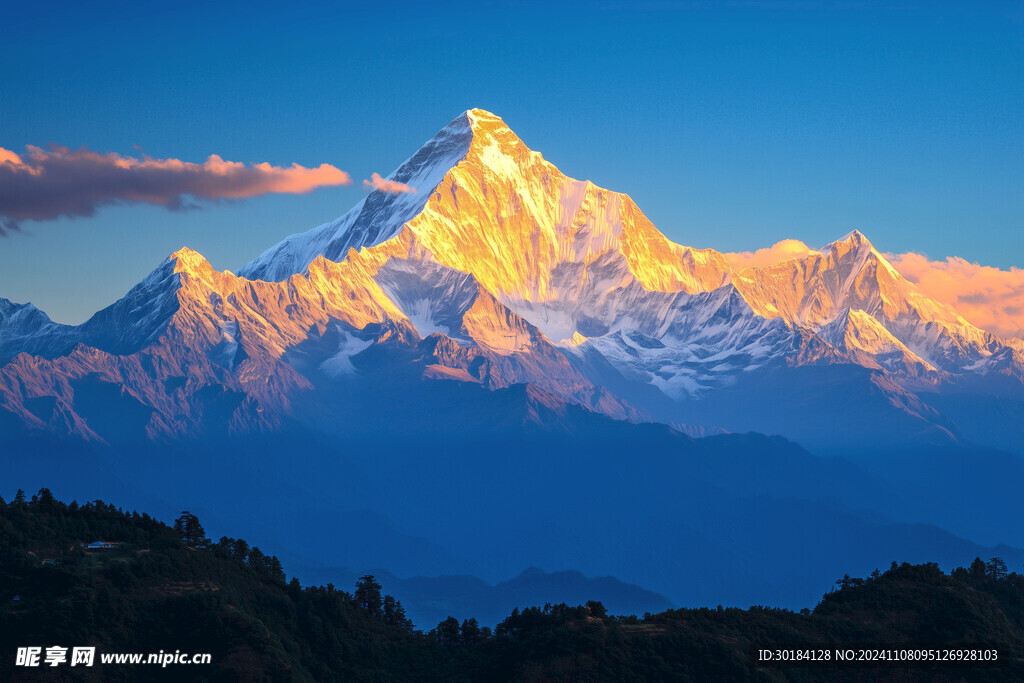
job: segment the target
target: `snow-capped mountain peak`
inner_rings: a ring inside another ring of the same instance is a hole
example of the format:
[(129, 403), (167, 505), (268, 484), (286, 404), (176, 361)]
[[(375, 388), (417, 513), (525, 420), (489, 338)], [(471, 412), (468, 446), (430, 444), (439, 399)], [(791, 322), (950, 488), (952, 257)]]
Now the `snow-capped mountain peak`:
[(844, 246), (857, 249), (864, 247), (873, 250), (873, 246), (865, 235), (859, 229), (853, 229), (845, 235), (838, 239), (832, 242), (820, 251), (823, 251), (828, 248), (840, 248)]
[[(971, 326), (951, 308), (926, 298), (896, 270), (858, 229), (806, 256), (735, 273), (721, 254), (711, 249), (699, 250), (673, 243), (657, 230), (629, 197), (567, 176), (524, 143), (497, 114), (473, 108), (458, 116), (388, 177), (418, 189), (399, 196), (375, 191), (338, 221), (286, 239), (243, 268), (242, 275), (278, 280), (305, 270), (317, 256), (340, 262), (359, 252), (360, 262), (374, 271), (391, 259), (427, 260), (474, 277), (478, 283), (553, 339), (571, 339), (575, 333), (592, 338), (627, 325), (667, 329), (678, 294), (697, 295), (731, 283), (756, 315), (815, 330), (829, 324), (848, 310), (866, 312), (928, 363), (944, 352), (931, 347), (952, 335), (979, 349), (987, 343), (984, 333)], [(936, 325), (948, 332), (935, 333)], [(927, 332), (920, 326), (934, 324)]]
[(464, 157), (474, 136), (474, 121), (478, 127), (495, 125), (479, 110), (470, 110), (460, 115), (439, 131), (385, 179), (410, 187), (416, 192), (391, 192), (381, 189), (374, 189), (352, 209), (339, 218), (308, 231), (290, 236), (241, 268), (239, 274), (250, 279), (278, 281), (303, 271), (320, 254), (333, 261), (342, 260), (349, 250), (373, 246), (393, 237), (404, 224), (422, 210), (434, 189), (450, 169)]
[[(818, 403), (840, 382), (883, 411), (896, 410), (915, 429), (933, 413), (911, 394), (916, 388), (993, 374), (1021, 383), (1024, 348), (974, 328), (952, 308), (923, 296), (858, 229), (804, 256), (736, 273), (720, 252), (678, 245), (658, 231), (629, 196), (566, 175), (518, 137), (500, 116), (473, 108), (452, 120), (338, 220), (286, 238), (243, 267), (240, 275), (218, 270), (188, 247), (176, 251), (121, 299), (78, 327), (57, 326), (41, 313), (0, 300), (0, 361), (10, 361), (7, 386), (15, 412), (25, 416), (33, 399), (19, 383), (32, 374), (32, 392), (57, 391), (69, 407), (75, 401), (70, 372), (121, 383), (157, 411), (147, 430), (179, 433), (203, 418), (208, 386), (245, 398), (234, 420), (265, 427), (290, 415), (293, 403), (325, 383), (357, 382), (364, 372), (453, 379), (494, 388), (529, 382), (568, 401), (620, 418), (639, 415), (675, 424), (687, 422), (694, 407), (742, 402), (776, 383), (798, 382), (779, 392), (813, 395), (797, 404)], [(21, 351), (56, 361), (39, 371)], [(711, 412), (706, 423), (715, 424), (726, 412)]]
[(174, 272), (179, 273), (187, 273), (199, 277), (208, 277), (213, 271), (213, 267), (203, 255), (192, 249), (187, 247), (184, 247), (174, 252), (168, 257), (168, 261), (174, 263)]
[(396, 197), (375, 191), (341, 219), (302, 234), (291, 236), (242, 268), (239, 274), (251, 278), (278, 280), (304, 270), (318, 254), (335, 261), (344, 259), (350, 249), (371, 248), (396, 238), (405, 240), (399, 251), (415, 248), (426, 249), (441, 263), (474, 275), (493, 292), (511, 300), (539, 302), (565, 298), (565, 290), (581, 286), (563, 276), (569, 270), (582, 281), (596, 268), (601, 279), (634, 279), (650, 290), (703, 292), (723, 284), (730, 271), (722, 256), (712, 250), (697, 250), (672, 243), (657, 231), (628, 196), (598, 187), (590, 181), (573, 180), (525, 144), (498, 115), (472, 108), (455, 119), (388, 178), (416, 187), (418, 192)]
[(541, 162), (541, 155), (530, 151), (500, 117), (481, 109), (470, 109), (459, 115), (427, 141), (417, 152), (386, 177), (389, 187), (409, 187), (408, 192), (374, 189), (351, 210), (339, 218), (309, 231), (292, 235), (243, 266), (238, 273), (250, 279), (277, 281), (304, 271), (315, 258), (322, 255), (329, 260), (340, 261), (353, 249), (372, 247), (396, 236), (405, 224), (423, 211), (448, 173), (474, 149), (478, 158), (495, 171), (514, 169), (522, 155), (529, 155)]

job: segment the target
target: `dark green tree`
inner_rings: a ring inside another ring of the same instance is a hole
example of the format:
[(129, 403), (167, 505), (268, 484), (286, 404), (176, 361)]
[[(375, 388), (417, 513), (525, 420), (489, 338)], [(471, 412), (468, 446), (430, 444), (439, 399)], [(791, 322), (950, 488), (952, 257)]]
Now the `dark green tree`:
[(587, 601), (586, 606), (589, 612), (590, 616), (602, 619), (607, 616), (607, 611), (604, 605), (599, 601)]
[(189, 511), (182, 511), (181, 516), (175, 521), (174, 526), (175, 531), (179, 533), (187, 545), (197, 547), (205, 545), (208, 541), (206, 537), (205, 532), (197, 517)]
[(987, 576), (987, 567), (984, 561), (977, 556), (968, 569), (968, 574), (972, 582), (977, 583), (984, 581)]
[(257, 570), (263, 570), (266, 556), (258, 547), (253, 546), (250, 550), (246, 559), (249, 566)]
[(286, 575), (279, 559), (275, 556), (270, 556), (267, 560), (267, 569), (270, 578), (276, 582), (282, 584), (286, 583)]
[(243, 562), (245, 561), (249, 553), (249, 545), (244, 539), (236, 539), (232, 545), (232, 556), (236, 559)]
[(379, 616), (382, 612), (382, 588), (373, 575), (363, 575), (356, 583), (356, 589), (354, 595), (355, 600), (358, 605), (371, 616)]
[(435, 631), (437, 641), (442, 645), (448, 647), (456, 647), (460, 642), (460, 624), (456, 618), (451, 616), (439, 623)]
[(49, 509), (55, 506), (56, 501), (52, 493), (49, 489), (44, 487), (39, 490), (38, 495), (38, 502), (42, 509)]
[(412, 622), (407, 618), (405, 610), (401, 603), (392, 596), (388, 595), (383, 598), (383, 614), (385, 622), (390, 626), (396, 627), (405, 630), (412, 630), (413, 626)]
[(461, 643), (468, 645), (472, 645), (482, 640), (482, 633), (478, 621), (474, 618), (470, 618), (463, 621), (461, 627)]
[(997, 557), (993, 557), (986, 564), (986, 571), (988, 578), (997, 581), (1004, 579), (1008, 574), (1008, 568), (1006, 562), (1001, 558)]

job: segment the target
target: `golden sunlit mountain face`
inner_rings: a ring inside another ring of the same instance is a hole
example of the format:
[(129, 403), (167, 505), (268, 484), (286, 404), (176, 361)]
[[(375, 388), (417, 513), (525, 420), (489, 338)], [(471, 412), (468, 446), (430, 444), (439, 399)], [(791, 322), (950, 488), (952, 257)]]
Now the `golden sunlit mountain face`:
[[(397, 342), (415, 358), (420, 376), (480, 383), (492, 389), (530, 383), (557, 397), (619, 418), (638, 415), (629, 401), (608, 391), (601, 382), (608, 370), (644, 387), (632, 398), (646, 402), (652, 393), (676, 404), (733, 384), (748, 370), (779, 363), (791, 366), (851, 364), (892, 375), (884, 386), (901, 402), (910, 383), (989, 366), (1019, 374), (1024, 348), (1018, 340), (1004, 341), (967, 323), (952, 307), (927, 298), (857, 231), (815, 252), (736, 272), (721, 252), (683, 247), (662, 235), (628, 196), (568, 177), (523, 142), (497, 115), (472, 109), (456, 119), (341, 220), (287, 240), (258, 259), (282, 279), (269, 282), (217, 271), (197, 252), (183, 248), (114, 307), (107, 319), (144, 330), (125, 341), (100, 334), (96, 349), (80, 346), (64, 359), (11, 363), (0, 371), (0, 381), (32, 387), (34, 395), (61, 395), (71, 432), (89, 433), (74, 417), (74, 396), (66, 379), (98, 374), (156, 409), (149, 433), (182, 434), (203, 414), (187, 397), (207, 386), (223, 385), (249, 398), (236, 421), (272, 425), (288, 414), (296, 397), (313, 391), (322, 376), (338, 382), (357, 372), (353, 359), (372, 347)], [(10, 410), (32, 421), (27, 404), (12, 391), (6, 397)], [(328, 258), (324, 253), (338, 244), (350, 247)], [(152, 378), (139, 368), (155, 367)]]
[[(474, 134), (468, 152), (435, 189), (423, 212), (406, 225), (419, 244), (441, 263), (474, 275), (487, 289), (501, 296), (532, 302), (557, 301), (569, 295), (594, 276), (592, 265), (599, 264), (606, 273), (611, 261), (617, 261), (614, 281), (603, 284), (621, 287), (633, 279), (652, 291), (705, 291), (721, 285), (728, 268), (718, 252), (694, 250), (674, 244), (657, 231), (628, 196), (597, 187), (593, 183), (568, 178), (540, 154), (529, 149), (496, 115), (473, 109), (465, 115)], [(565, 283), (560, 276), (565, 271), (573, 271), (576, 277)]]
[[(860, 311), (898, 331), (908, 345), (909, 360), (928, 368), (930, 337), (921, 326), (938, 325), (939, 336), (974, 353), (986, 353), (993, 337), (967, 323), (952, 308), (924, 297), (857, 231), (817, 252), (735, 272), (722, 254), (711, 249), (697, 250), (676, 244), (660, 233), (628, 196), (568, 177), (530, 148), (496, 115), (474, 108), (452, 122), (432, 143), (442, 147), (449, 138), (466, 139), (465, 149), (431, 189), (421, 209), (391, 236), (378, 244), (351, 250), (337, 263), (318, 257), (303, 275), (288, 280), (300, 295), (319, 297), (328, 311), (322, 317), (336, 316), (357, 328), (388, 319), (403, 320), (426, 335), (435, 325), (414, 322), (378, 283), (382, 268), (405, 262), (412, 271), (430, 263), (470, 275), (483, 291), (522, 315), (554, 341), (582, 338), (597, 330), (608, 330), (629, 322), (656, 336), (671, 328), (671, 300), (657, 296), (708, 292), (731, 285), (756, 315), (814, 329), (827, 325), (845, 310)], [(473, 324), (449, 330), (501, 355), (521, 349), (514, 336), (498, 324), (484, 323), (474, 313)], [(632, 316), (637, 306), (664, 311), (645, 324)], [(270, 343), (270, 349), (285, 348), (287, 344)], [(859, 358), (868, 351), (858, 347)]]

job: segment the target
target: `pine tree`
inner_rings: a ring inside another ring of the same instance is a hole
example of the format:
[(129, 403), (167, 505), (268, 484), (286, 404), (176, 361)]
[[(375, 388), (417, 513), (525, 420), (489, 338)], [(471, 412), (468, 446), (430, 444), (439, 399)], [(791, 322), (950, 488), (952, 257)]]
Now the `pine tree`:
[(354, 596), (358, 605), (371, 616), (379, 616), (382, 612), (382, 606), (381, 585), (377, 583), (373, 575), (363, 575), (356, 583), (356, 588)]
[(242, 539), (233, 540), (232, 547), (232, 556), (238, 560), (244, 562), (249, 553), (249, 547), (247, 542)]
[(968, 569), (968, 573), (971, 580), (976, 583), (982, 582), (987, 576), (987, 565), (977, 556)]
[(202, 546), (208, 543), (204, 530), (197, 517), (188, 511), (182, 511), (181, 516), (174, 522), (174, 528), (179, 534), (187, 545), (194, 547)]
[(249, 552), (247, 559), (247, 563), (252, 569), (261, 574), (264, 574), (266, 570), (266, 556), (258, 547), (253, 546)]
[(412, 630), (413, 624), (406, 616), (406, 612), (400, 602), (390, 595), (383, 597), (383, 612), (385, 623), (391, 626), (405, 630)]
[(49, 509), (55, 505), (56, 501), (52, 493), (49, 489), (44, 487), (39, 490), (38, 495), (38, 502), (43, 509)]
[(986, 565), (986, 573), (989, 578), (995, 581), (1003, 580), (1008, 574), (1008, 568), (1006, 563), (1002, 558), (996, 557), (992, 557)]
[(468, 646), (474, 644), (482, 639), (481, 632), (478, 622), (474, 617), (463, 621), (461, 627), (461, 641)]
[(460, 624), (456, 618), (451, 616), (439, 623), (436, 629), (436, 637), (439, 643), (447, 647), (455, 647), (460, 641)]
[(275, 556), (270, 556), (267, 561), (268, 572), (271, 579), (278, 583), (283, 584), (285, 583), (287, 578), (280, 560)]

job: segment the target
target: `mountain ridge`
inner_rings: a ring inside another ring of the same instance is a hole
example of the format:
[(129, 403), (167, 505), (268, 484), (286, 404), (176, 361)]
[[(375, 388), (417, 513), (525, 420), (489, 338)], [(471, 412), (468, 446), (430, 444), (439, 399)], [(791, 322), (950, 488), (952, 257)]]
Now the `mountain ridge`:
[[(212, 415), (224, 413), (229, 431), (276, 429), (303, 419), (293, 411), (294, 402), (368, 370), (358, 359), (398, 362), (385, 348), (422, 349), (420, 377), (479, 382), (493, 389), (521, 382), (618, 419), (662, 421), (681, 428), (743, 430), (750, 427), (735, 410), (709, 414), (697, 426), (688, 417), (693, 407), (720, 390), (744, 386), (763, 394), (766, 388), (746, 380), (797, 367), (857, 366), (878, 376), (846, 373), (842, 390), (865, 397), (881, 392), (873, 423), (939, 424), (930, 434), (955, 436), (927, 405), (929, 395), (962, 391), (963, 378), (1008, 377), (1012, 391), (1024, 398), (1024, 341), (1000, 339), (969, 324), (953, 308), (925, 297), (857, 230), (806, 256), (736, 272), (720, 252), (677, 245), (657, 230), (628, 196), (568, 177), (525, 144), (498, 116), (475, 108), (458, 116), (388, 177), (410, 192), (373, 191), (337, 221), (289, 237), (234, 273), (217, 271), (199, 253), (185, 247), (175, 252), (122, 298), (77, 327), (57, 325), (36, 310), (5, 303), (0, 320), (0, 406), (36, 428), (47, 423), (26, 404), (44, 395), (55, 399), (59, 425), (77, 424), (73, 383), (94, 375), (153, 412), (146, 428), (152, 437), (188, 433)], [(202, 391), (233, 397), (215, 411), (199, 406)], [(807, 384), (785, 400), (797, 411), (817, 389)], [(923, 424), (877, 435), (897, 441), (922, 432)], [(837, 440), (860, 433), (837, 414)], [(904, 414), (895, 422), (884, 414), (890, 410)], [(799, 429), (786, 434), (799, 440), (806, 434)]]

